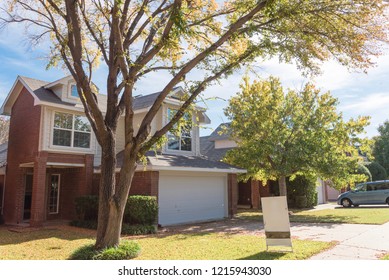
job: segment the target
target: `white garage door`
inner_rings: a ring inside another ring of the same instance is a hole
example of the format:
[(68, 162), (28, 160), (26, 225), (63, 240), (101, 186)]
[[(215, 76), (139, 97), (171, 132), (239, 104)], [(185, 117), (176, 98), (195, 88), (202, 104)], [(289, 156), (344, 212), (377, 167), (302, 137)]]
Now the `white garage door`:
[(212, 220), (224, 218), (228, 216), (227, 189), (227, 176), (198, 176), (188, 175), (184, 176), (178, 172), (175, 174), (160, 174), (159, 183), (159, 196), (158, 200), (159, 206), (159, 222), (162, 226), (199, 221)]

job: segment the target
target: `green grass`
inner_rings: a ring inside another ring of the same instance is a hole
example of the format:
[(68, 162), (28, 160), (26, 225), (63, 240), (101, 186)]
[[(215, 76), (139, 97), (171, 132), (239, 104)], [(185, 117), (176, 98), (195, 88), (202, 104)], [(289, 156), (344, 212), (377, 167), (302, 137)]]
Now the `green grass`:
[(314, 255), (335, 245), (334, 243), (292, 239), (293, 247), (293, 252), (282, 253), (278, 252), (266, 252), (265, 238), (260, 236), (252, 235), (213, 233), (206, 234), (185, 234), (171, 235), (164, 237), (157, 236), (140, 239), (138, 241), (142, 248), (142, 252), (140, 256), (135, 259), (144, 260), (177, 260), (181, 259), (190, 260), (287, 260), (301, 260), (306, 259)]
[(94, 233), (83, 230), (74, 230), (70, 226), (62, 229), (41, 229), (32, 231), (16, 232), (9, 231), (4, 227), (0, 227), (0, 259), (22, 260), (60, 260), (67, 259), (74, 250), (84, 245), (93, 243)]
[[(290, 222), (313, 223), (337, 223), (360, 224), (383, 224), (389, 221), (389, 208), (386, 207), (382, 208), (360, 208), (340, 208), (311, 211), (303, 210), (305, 211), (297, 210), (293, 210), (294, 214), (290, 216)], [(263, 221), (262, 213), (258, 211), (240, 211), (236, 217), (242, 219), (253, 219)]]
[[(293, 253), (288, 253), (266, 252), (265, 240), (264, 237), (253, 235), (214, 233), (207, 233), (205, 234), (163, 234), (141, 237), (127, 237), (126, 239), (137, 241), (141, 248), (141, 253), (136, 259), (155, 260), (172, 260), (176, 259), (195, 260), (201, 259), (208, 260), (239, 259), (243, 259), (290, 260), (299, 260), (308, 258), (313, 255), (334, 246), (335, 243), (293, 239)], [(16, 260), (20, 259), (29, 260), (52, 260), (50, 259), (63, 260), (68, 259), (75, 250), (83, 246), (93, 244), (95, 231), (83, 230), (72, 227), (63, 227), (59, 229), (47, 230), (49, 229), (41, 229), (34, 231), (17, 233), (8, 231), (6, 227), (0, 227), (0, 259), (4, 260), (9, 259)]]

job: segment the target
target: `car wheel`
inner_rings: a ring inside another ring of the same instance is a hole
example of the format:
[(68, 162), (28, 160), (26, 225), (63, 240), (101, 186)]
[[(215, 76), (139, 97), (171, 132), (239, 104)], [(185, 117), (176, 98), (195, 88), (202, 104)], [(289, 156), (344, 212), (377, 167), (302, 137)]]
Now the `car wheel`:
[(389, 206), (389, 196), (386, 200), (386, 202)]
[(350, 200), (346, 198), (342, 200), (341, 203), (343, 207), (351, 207), (352, 204)]

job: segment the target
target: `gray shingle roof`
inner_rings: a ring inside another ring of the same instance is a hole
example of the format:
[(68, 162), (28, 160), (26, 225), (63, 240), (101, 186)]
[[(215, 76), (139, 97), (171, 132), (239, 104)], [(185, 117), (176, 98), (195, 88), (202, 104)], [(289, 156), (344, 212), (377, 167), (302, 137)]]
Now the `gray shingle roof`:
[[(34, 93), (40, 101), (47, 102), (55, 104), (64, 105), (74, 107), (76, 106), (76, 104), (65, 102), (60, 99), (54, 92), (49, 89), (43, 87), (51, 83), (50, 82), (34, 79), (27, 77), (21, 76), (21, 77)], [(156, 93), (140, 96), (134, 98), (133, 106), (134, 110), (138, 110), (152, 106), (157, 97), (159, 96), (160, 92), (156, 92)], [(102, 110), (106, 108), (107, 102), (107, 96), (103, 94), (98, 94), (97, 97), (99, 106)], [(173, 91), (177, 89), (179, 87), (174, 87)]]
[(7, 161), (7, 154), (8, 146), (8, 142), (7, 142), (0, 144), (0, 167), (2, 167), (6, 165)]
[[(150, 151), (146, 153), (147, 165), (153, 168), (163, 167), (164, 168), (168, 167), (197, 168), (203, 168), (216, 170), (220, 169), (225, 170), (229, 170), (232, 172), (236, 172), (238, 168), (229, 164), (217, 161), (214, 161), (204, 157), (196, 156), (188, 156), (178, 155), (164, 154), (158, 153), (157, 155), (154, 151)], [(124, 152), (117, 153), (117, 167), (121, 167), (123, 163), (123, 158)]]
[[(222, 161), (225, 156), (227, 152), (234, 148), (223, 148), (215, 149), (215, 141), (220, 140), (225, 140), (229, 139), (230, 135), (229, 131), (230, 127), (230, 123), (221, 123), (209, 136), (205, 136), (200, 138), (200, 148), (201, 154), (211, 160), (216, 161)], [(222, 133), (227, 128), (227, 132)]]
[(220, 140), (224, 140), (229, 139), (230, 135), (229, 128), (230, 130), (230, 123), (221, 123), (209, 136), (209, 140), (211, 141)]

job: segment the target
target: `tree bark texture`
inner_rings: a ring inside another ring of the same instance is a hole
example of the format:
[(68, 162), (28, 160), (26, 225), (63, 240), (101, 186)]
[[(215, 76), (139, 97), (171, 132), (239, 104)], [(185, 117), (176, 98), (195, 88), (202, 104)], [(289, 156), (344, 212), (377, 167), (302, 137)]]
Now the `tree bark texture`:
[(279, 190), (280, 196), (287, 196), (286, 182), (286, 178), (285, 176), (281, 176), (278, 181), (279, 185)]

